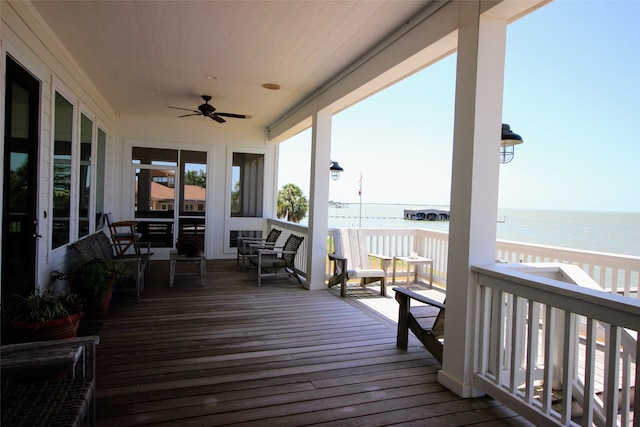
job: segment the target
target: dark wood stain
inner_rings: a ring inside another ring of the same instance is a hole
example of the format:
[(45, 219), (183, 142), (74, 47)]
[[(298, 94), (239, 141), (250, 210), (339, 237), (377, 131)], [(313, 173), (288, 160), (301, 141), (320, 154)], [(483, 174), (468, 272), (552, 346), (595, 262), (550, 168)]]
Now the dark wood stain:
[(491, 398), (461, 399), (437, 382), (438, 363), (413, 336), (406, 351), (396, 348), (396, 328), (328, 291), (307, 291), (293, 279), (267, 280), (258, 289), (255, 278), (237, 268), (234, 261), (208, 261), (206, 287), (202, 289), (198, 276), (180, 276), (172, 289), (168, 287), (168, 262), (155, 261), (140, 304), (135, 304), (126, 294), (118, 295), (100, 331), (97, 366), (97, 390), (98, 426), (164, 425), (169, 426), (295, 426), (312, 425), (335, 426), (462, 426), (467, 425), (516, 426), (529, 424), (515, 413)]

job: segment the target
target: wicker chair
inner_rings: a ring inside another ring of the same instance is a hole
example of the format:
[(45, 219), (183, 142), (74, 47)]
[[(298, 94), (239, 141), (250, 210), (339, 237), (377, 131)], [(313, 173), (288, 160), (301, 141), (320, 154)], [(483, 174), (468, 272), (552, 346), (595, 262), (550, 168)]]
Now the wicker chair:
[(237, 252), (237, 265), (241, 265), (243, 271), (245, 270), (246, 262), (248, 261), (249, 257), (256, 254), (256, 247), (275, 246), (277, 240), (281, 234), (281, 230), (272, 228), (265, 239), (249, 237), (238, 237)]
[(294, 265), (297, 252), (304, 238), (303, 237), (291, 234), (287, 239), (283, 247), (256, 248), (257, 253), (249, 257), (250, 264), (257, 269), (258, 286), (261, 286), (262, 278), (285, 277), (295, 277), (299, 283), (302, 283)]

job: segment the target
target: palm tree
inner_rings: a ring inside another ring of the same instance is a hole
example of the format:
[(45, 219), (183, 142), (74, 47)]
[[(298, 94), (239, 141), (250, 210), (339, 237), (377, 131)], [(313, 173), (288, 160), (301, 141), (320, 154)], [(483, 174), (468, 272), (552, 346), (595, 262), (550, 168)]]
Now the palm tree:
[(277, 211), (276, 213), (278, 218), (283, 218), (288, 221), (298, 223), (305, 217), (308, 209), (308, 201), (299, 187), (291, 183), (283, 186), (281, 190), (278, 192), (277, 205)]

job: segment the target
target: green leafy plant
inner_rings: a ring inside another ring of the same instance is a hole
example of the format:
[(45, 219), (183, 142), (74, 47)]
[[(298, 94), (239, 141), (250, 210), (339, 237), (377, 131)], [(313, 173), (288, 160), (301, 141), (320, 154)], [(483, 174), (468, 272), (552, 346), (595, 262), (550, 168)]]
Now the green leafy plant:
[(202, 237), (197, 235), (191, 234), (183, 234), (178, 237), (176, 244), (176, 248), (179, 254), (193, 257), (198, 256), (202, 253), (203, 249), (203, 242)]
[(78, 260), (67, 269), (67, 273), (72, 291), (85, 300), (89, 300), (103, 301), (107, 291), (112, 288), (113, 284), (123, 278), (125, 273), (124, 266), (120, 263), (108, 261), (90, 260)]
[(277, 203), (277, 217), (291, 222), (298, 223), (305, 218), (308, 208), (308, 201), (299, 187), (294, 184), (290, 183), (283, 186), (283, 188), (278, 192)]
[(6, 319), (11, 322), (46, 322), (51, 320), (62, 319), (82, 311), (82, 304), (76, 295), (63, 293), (57, 294), (47, 291), (42, 293), (34, 292), (27, 296), (14, 295), (9, 302), (3, 309), (3, 314)]

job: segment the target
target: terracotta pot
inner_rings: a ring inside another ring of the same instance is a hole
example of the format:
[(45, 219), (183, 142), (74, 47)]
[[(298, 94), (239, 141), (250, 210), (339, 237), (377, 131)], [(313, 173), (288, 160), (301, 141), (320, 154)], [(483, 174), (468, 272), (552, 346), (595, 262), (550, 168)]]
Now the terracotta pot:
[(106, 317), (108, 314), (112, 297), (112, 288), (109, 288), (105, 293), (102, 301), (98, 300), (87, 300), (84, 307), (84, 313), (83, 318), (88, 319), (97, 319)]
[(29, 321), (25, 322), (17, 321), (9, 323), (7, 332), (11, 343), (16, 343), (51, 340), (70, 338), (76, 337), (81, 314), (77, 313), (66, 318), (53, 320), (45, 322), (33, 322)]

